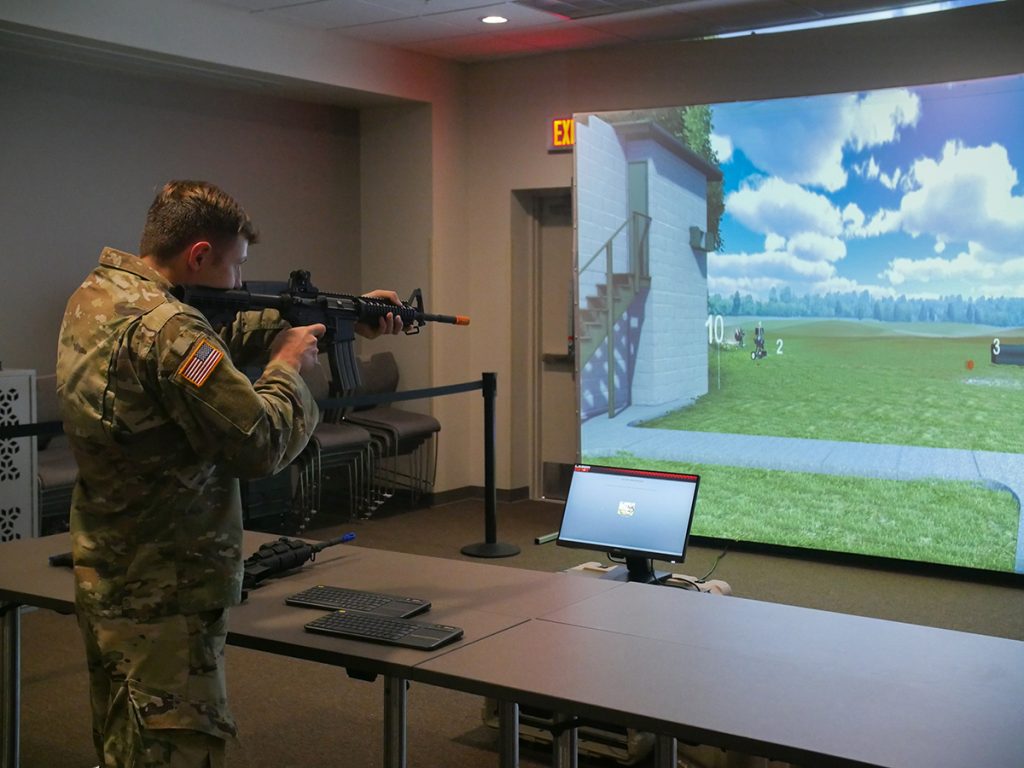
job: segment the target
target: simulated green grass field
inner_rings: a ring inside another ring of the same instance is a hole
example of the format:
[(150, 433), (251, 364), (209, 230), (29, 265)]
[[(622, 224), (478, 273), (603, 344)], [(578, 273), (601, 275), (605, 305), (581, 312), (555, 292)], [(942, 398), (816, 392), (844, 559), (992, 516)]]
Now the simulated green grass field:
[[(794, 319), (764, 321), (767, 357), (752, 362), (754, 321), (727, 318), (728, 337), (737, 325), (747, 332), (745, 348), (709, 346), (709, 393), (692, 405), (643, 425), (657, 428), (1019, 453), (1024, 453), (1024, 367), (990, 363), (990, 345), (997, 336), (1004, 344), (1024, 343), (1024, 333), (951, 324), (907, 324)], [(969, 483), (934, 480), (900, 481), (714, 466), (674, 465), (703, 475), (693, 534), (854, 553), (1013, 572), (1020, 508), (1013, 494)], [(611, 457), (586, 457), (594, 463), (668, 468), (672, 465), (619, 454)]]
[[(1006, 343), (1024, 343), (1024, 331), (1009, 335), (993, 330), (978, 336), (978, 327), (949, 324), (907, 324), (795, 319), (765, 321), (767, 358), (752, 362), (754, 321), (729, 318), (726, 327), (730, 330), (739, 324), (747, 333), (745, 348), (709, 348), (709, 392), (694, 405), (650, 422), (646, 426), (689, 430), (1024, 453), (1024, 367), (990, 364), (990, 344), (996, 336)], [(782, 354), (776, 354), (778, 339), (782, 340)]]

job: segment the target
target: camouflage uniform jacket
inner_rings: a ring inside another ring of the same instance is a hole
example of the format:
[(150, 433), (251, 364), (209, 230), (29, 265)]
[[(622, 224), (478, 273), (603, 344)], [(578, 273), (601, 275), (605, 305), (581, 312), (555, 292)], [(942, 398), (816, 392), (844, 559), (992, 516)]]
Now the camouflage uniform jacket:
[(72, 500), (71, 523), (77, 606), (91, 616), (143, 620), (174, 614), (190, 614), (239, 604), (242, 569), (242, 516), (238, 478), (264, 476), (286, 467), (305, 446), (316, 424), (319, 412), (308, 388), (296, 371), (285, 363), (270, 363), (254, 385), (236, 368), (230, 353), (257, 346), (265, 352), (267, 339), (282, 326), (275, 314), (243, 313), (223, 338), (215, 334), (199, 311), (174, 299), (171, 283), (136, 256), (106, 248), (97, 267), (70, 298), (61, 327), (57, 363), (57, 383), (65, 429), (80, 469)]

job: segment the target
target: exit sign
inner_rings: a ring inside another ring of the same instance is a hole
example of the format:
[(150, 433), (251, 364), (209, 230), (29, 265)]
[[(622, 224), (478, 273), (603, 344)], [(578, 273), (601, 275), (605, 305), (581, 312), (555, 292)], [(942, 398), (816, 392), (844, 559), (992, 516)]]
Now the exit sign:
[(572, 151), (575, 141), (575, 125), (573, 117), (552, 118), (549, 127), (549, 152), (557, 152)]

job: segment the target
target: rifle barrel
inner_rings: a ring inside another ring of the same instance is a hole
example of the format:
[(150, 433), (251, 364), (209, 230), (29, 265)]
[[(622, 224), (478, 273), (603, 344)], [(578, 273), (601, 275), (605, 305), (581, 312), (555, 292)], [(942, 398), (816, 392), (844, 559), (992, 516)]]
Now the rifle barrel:
[(422, 320), (429, 322), (438, 322), (466, 326), (470, 324), (470, 319), (468, 316), (458, 315), (453, 316), (437, 314), (422, 313)]
[(314, 552), (319, 552), (326, 548), (348, 542), (355, 539), (355, 533), (351, 532), (348, 532), (327, 541), (317, 543), (311, 546)]

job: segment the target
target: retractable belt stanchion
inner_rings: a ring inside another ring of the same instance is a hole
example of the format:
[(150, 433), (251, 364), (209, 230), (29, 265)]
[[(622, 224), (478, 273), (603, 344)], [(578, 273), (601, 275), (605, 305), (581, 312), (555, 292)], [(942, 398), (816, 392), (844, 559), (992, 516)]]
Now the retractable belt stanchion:
[(515, 545), (497, 541), (495, 459), (495, 419), (496, 373), (484, 372), (480, 381), (432, 388), (370, 395), (361, 395), (317, 401), (320, 407), (326, 409), (376, 404), (440, 396), (481, 389), (484, 400), (485, 511), (485, 541), (464, 546), (460, 551), (467, 556), (494, 558), (506, 557), (519, 554), (520, 548)]
[(460, 550), (467, 556), (494, 558), (506, 557), (519, 554), (520, 550), (518, 546), (497, 541), (496, 524), (495, 440), (495, 418), (494, 401), (496, 393), (496, 373), (483, 373), (485, 486), (485, 542), (467, 545)]

